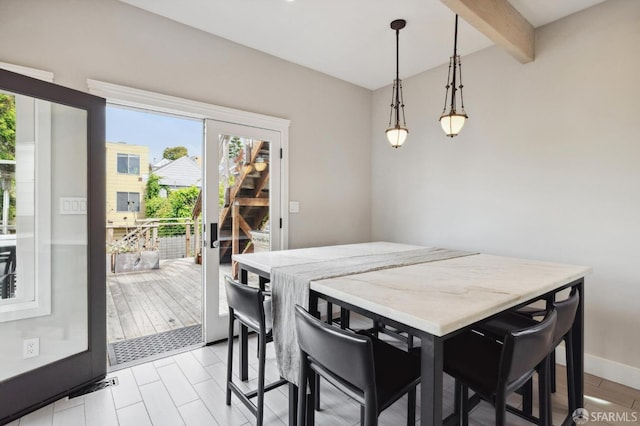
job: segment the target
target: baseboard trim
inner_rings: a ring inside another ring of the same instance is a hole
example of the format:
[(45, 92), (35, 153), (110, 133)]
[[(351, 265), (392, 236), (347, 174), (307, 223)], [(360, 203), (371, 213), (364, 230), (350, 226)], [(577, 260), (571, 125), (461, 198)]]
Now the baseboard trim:
[[(638, 368), (599, 357), (591, 354), (585, 353), (584, 359), (585, 365), (585, 372), (627, 386), (640, 390), (640, 368)], [(558, 364), (565, 365), (565, 351), (563, 345), (556, 348), (556, 359)]]

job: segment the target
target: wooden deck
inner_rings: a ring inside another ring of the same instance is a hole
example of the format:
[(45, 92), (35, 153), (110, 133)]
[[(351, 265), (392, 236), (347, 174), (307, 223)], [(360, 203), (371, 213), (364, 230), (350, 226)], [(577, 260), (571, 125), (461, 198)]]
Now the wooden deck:
[(200, 324), (202, 313), (201, 303), (202, 295), (202, 266), (194, 263), (193, 258), (178, 259), (161, 261), (161, 269), (145, 272), (118, 274), (108, 274), (107, 279), (107, 343), (144, 336), (179, 328)]
[[(160, 269), (151, 271), (107, 275), (107, 342), (110, 343), (200, 324), (202, 316), (202, 266), (195, 264), (193, 257), (160, 261)], [(223, 315), (229, 313), (224, 286), (224, 276), (231, 273), (231, 264), (222, 264), (219, 273), (219, 312)], [(257, 277), (251, 274), (248, 282), (257, 287)]]

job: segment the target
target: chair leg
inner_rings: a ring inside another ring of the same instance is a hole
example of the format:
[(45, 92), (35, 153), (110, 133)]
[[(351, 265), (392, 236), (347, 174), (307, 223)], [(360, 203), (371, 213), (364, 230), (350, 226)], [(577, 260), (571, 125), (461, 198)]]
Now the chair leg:
[(239, 344), (239, 359), (240, 373), (239, 371), (240, 380), (244, 381), (248, 381), (248, 327), (240, 323)]
[(469, 416), (469, 407), (468, 398), (469, 400), (468, 391), (468, 386), (460, 381), (461, 386), (459, 391), (460, 397), (459, 406), (459, 410), (461, 413), (459, 424), (462, 426), (468, 426)]
[(550, 382), (550, 389), (551, 393), (556, 393), (556, 358), (555, 349), (551, 352), (550, 357), (550, 364), (549, 368)]
[(495, 422), (496, 426), (506, 426), (506, 396), (502, 391), (496, 396), (495, 411), (496, 409), (495, 416)]
[(531, 378), (522, 388), (522, 392), (523, 412), (531, 416), (533, 412), (533, 406), (532, 402), (533, 396), (533, 382)]
[[(294, 383), (288, 383), (289, 397), (289, 415), (288, 424), (291, 426), (297, 426), (298, 422), (298, 417), (299, 395), (298, 388)], [(304, 426), (303, 422), (300, 426)]]
[(233, 350), (233, 339), (234, 317), (233, 309), (229, 309), (229, 319), (228, 340), (227, 363), (227, 372), (226, 395), (226, 405), (231, 405), (231, 390), (230, 383), (232, 379)]
[(460, 410), (461, 406), (460, 400), (461, 402), (461, 395), (462, 383), (456, 379), (454, 383), (454, 413), (456, 416), (458, 420), (458, 425), (460, 422), (459, 418), (460, 419), (461, 414)]
[(257, 389), (257, 403), (256, 426), (263, 426), (264, 414), (265, 375), (266, 353), (266, 336), (263, 329), (260, 333), (259, 352), (258, 386)]
[(539, 419), (541, 426), (552, 426), (552, 420), (550, 398), (551, 393), (549, 368), (550, 362), (550, 357), (547, 357), (541, 364), (538, 370), (538, 374), (539, 386), (538, 390), (539, 396)]
[[(302, 353), (300, 354), (301, 359), (297, 393), (298, 393), (297, 422), (299, 426), (303, 426), (307, 424), (307, 404), (308, 400), (307, 395), (308, 368), (307, 364), (306, 355)], [(291, 387), (295, 385), (290, 384)]]
[(456, 379), (454, 387), (454, 413), (457, 419), (457, 424), (460, 426), (467, 426), (468, 424), (469, 409), (468, 408), (468, 387), (461, 381)]
[(576, 403), (575, 375), (574, 369), (573, 358), (573, 345), (571, 335), (569, 332), (564, 339), (565, 343), (566, 359), (567, 385), (568, 393), (568, 402), (569, 412), (573, 413), (576, 408), (577, 410)]
[(364, 420), (362, 425), (367, 426), (378, 426), (378, 415), (377, 411), (376, 402), (372, 395), (365, 394), (364, 415)]
[(258, 340), (256, 348), (256, 358), (259, 358), (260, 339), (260, 337), (258, 334), (257, 340)]
[(407, 393), (407, 426), (415, 426), (416, 408), (416, 387), (414, 387)]
[(308, 374), (309, 387), (311, 390), (311, 394), (308, 399), (307, 414), (307, 421), (309, 425), (314, 425), (315, 416), (315, 412), (317, 408), (315, 405), (316, 399), (317, 386), (316, 383), (319, 376), (313, 371), (309, 371)]
[(315, 374), (314, 375), (314, 408), (316, 411), (320, 411), (320, 395), (321, 391), (320, 390), (321, 388), (320, 383), (321, 379), (319, 375)]

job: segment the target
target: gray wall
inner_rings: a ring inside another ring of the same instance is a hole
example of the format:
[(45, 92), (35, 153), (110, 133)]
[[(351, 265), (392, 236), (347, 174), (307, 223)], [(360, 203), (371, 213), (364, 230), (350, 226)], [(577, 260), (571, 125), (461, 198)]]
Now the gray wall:
[(86, 79), (89, 78), (238, 109), (290, 119), (290, 199), (300, 201), (300, 213), (290, 216), (289, 243), (291, 248), (314, 245), (368, 241), (370, 237), (370, 157), (371, 91), (362, 88), (188, 27), (114, 0), (1, 0), (0, 9), (0, 61), (52, 71), (56, 83), (86, 91)]
[(444, 137), (437, 120), (441, 113), (447, 69), (443, 66), (403, 81), (409, 136), (401, 150), (392, 150), (383, 137), (388, 118), (389, 87), (373, 92), (373, 143), (372, 184), (373, 238), (588, 265), (595, 270), (586, 281), (586, 338), (587, 366), (592, 371), (640, 387), (639, 301), (640, 297), (640, 242), (640, 81), (640, 2), (633, 0), (612, 0), (536, 30), (536, 61), (523, 66), (495, 46), (463, 58), (465, 102), (470, 119), (460, 135), (452, 140)]

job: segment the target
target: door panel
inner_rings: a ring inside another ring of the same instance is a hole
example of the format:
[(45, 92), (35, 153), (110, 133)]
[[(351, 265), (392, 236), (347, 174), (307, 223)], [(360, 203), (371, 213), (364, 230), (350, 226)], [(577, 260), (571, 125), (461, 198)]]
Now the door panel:
[(211, 120), (206, 120), (205, 166), (205, 180), (206, 184), (204, 210), (206, 227), (205, 244), (205, 324), (207, 343), (226, 337), (227, 310), (222, 277), (226, 274), (235, 275), (237, 271), (231, 261), (233, 254), (281, 249), (280, 216), (280, 132)]
[[(0, 69), (0, 99), (15, 115), (15, 135), (3, 134), (0, 149), (0, 175), (2, 182), (0, 237), (0, 340), (0, 423), (11, 420), (106, 375), (105, 296), (105, 266), (104, 119), (104, 99), (6, 71)], [(6, 108), (0, 114), (6, 119), (8, 115)]]

